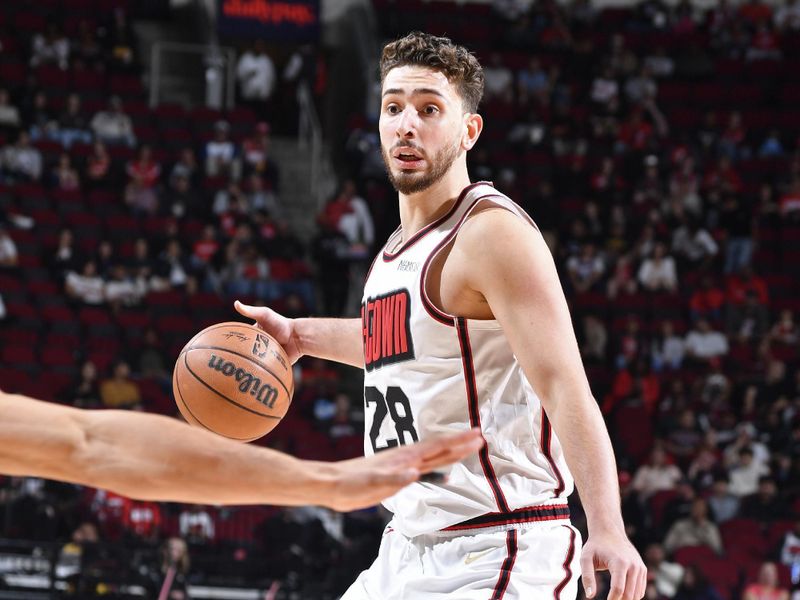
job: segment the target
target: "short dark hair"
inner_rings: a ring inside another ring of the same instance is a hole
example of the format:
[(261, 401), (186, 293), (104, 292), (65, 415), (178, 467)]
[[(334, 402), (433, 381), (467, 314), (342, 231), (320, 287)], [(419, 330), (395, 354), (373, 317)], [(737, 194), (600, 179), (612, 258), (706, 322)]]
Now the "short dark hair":
[(476, 112), (483, 95), (484, 85), (483, 69), (475, 56), (464, 47), (454, 43), (448, 38), (415, 31), (386, 45), (383, 50), (380, 63), (381, 84), (391, 69), (408, 65), (425, 67), (442, 72), (457, 89), (466, 111), (472, 113)]

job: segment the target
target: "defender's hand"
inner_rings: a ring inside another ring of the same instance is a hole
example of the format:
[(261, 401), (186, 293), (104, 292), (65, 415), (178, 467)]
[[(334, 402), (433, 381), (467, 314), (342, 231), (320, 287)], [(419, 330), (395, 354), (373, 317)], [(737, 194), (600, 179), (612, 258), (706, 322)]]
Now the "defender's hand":
[(330, 464), (333, 469), (333, 487), (331, 497), (320, 499), (325, 505), (339, 511), (348, 511), (371, 506), (392, 495), (407, 485), (419, 479), (421, 475), (458, 461), (478, 451), (484, 443), (479, 430), (474, 430), (427, 439), (418, 443), (386, 450), (374, 455)]

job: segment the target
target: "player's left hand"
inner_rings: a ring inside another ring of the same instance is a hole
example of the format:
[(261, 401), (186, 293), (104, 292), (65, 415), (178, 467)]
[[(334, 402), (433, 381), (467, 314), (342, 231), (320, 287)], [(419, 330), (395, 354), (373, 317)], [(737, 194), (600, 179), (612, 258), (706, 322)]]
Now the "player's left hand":
[(596, 571), (609, 570), (611, 577), (611, 583), (607, 600), (638, 600), (644, 597), (647, 581), (647, 570), (640, 556), (623, 531), (615, 532), (592, 533), (583, 547), (581, 557), (582, 581), (587, 598), (594, 598), (597, 592)]

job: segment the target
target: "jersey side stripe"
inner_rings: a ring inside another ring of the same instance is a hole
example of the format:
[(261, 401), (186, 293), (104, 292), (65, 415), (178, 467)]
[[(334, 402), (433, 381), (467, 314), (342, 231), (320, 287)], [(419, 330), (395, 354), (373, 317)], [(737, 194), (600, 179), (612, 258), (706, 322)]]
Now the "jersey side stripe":
[(557, 480), (558, 484), (554, 492), (557, 498), (564, 491), (565, 487), (563, 478), (551, 454), (552, 427), (543, 407), (541, 408), (541, 443), (542, 451), (547, 460), (550, 465)]
[(507, 556), (501, 567), (501, 573), (490, 600), (502, 600), (505, 595), (509, 584), (512, 571), (516, 560), (518, 548), (517, 537), (517, 529), (512, 529), (507, 532)]
[[(464, 318), (457, 318), (457, 325), (458, 338), (461, 350), (468, 404), (470, 423), (471, 427), (481, 428), (478, 399), (477, 385), (475, 375), (472, 350), (470, 345), (468, 329)], [(507, 514), (510, 510), (501, 488), (495, 472), (489, 458), (488, 446), (485, 441), (479, 452), (479, 457), (484, 474), (493, 492), (499, 511)]]

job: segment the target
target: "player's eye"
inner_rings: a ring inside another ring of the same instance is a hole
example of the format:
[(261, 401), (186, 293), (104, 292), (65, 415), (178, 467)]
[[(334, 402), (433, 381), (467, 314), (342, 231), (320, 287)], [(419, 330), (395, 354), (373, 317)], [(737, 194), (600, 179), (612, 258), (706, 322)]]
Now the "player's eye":
[(424, 114), (431, 115), (439, 112), (439, 108), (433, 105), (427, 105), (423, 110)]
[(385, 110), (388, 114), (393, 115), (397, 115), (400, 111), (398, 105), (394, 104), (390, 104), (386, 106)]

